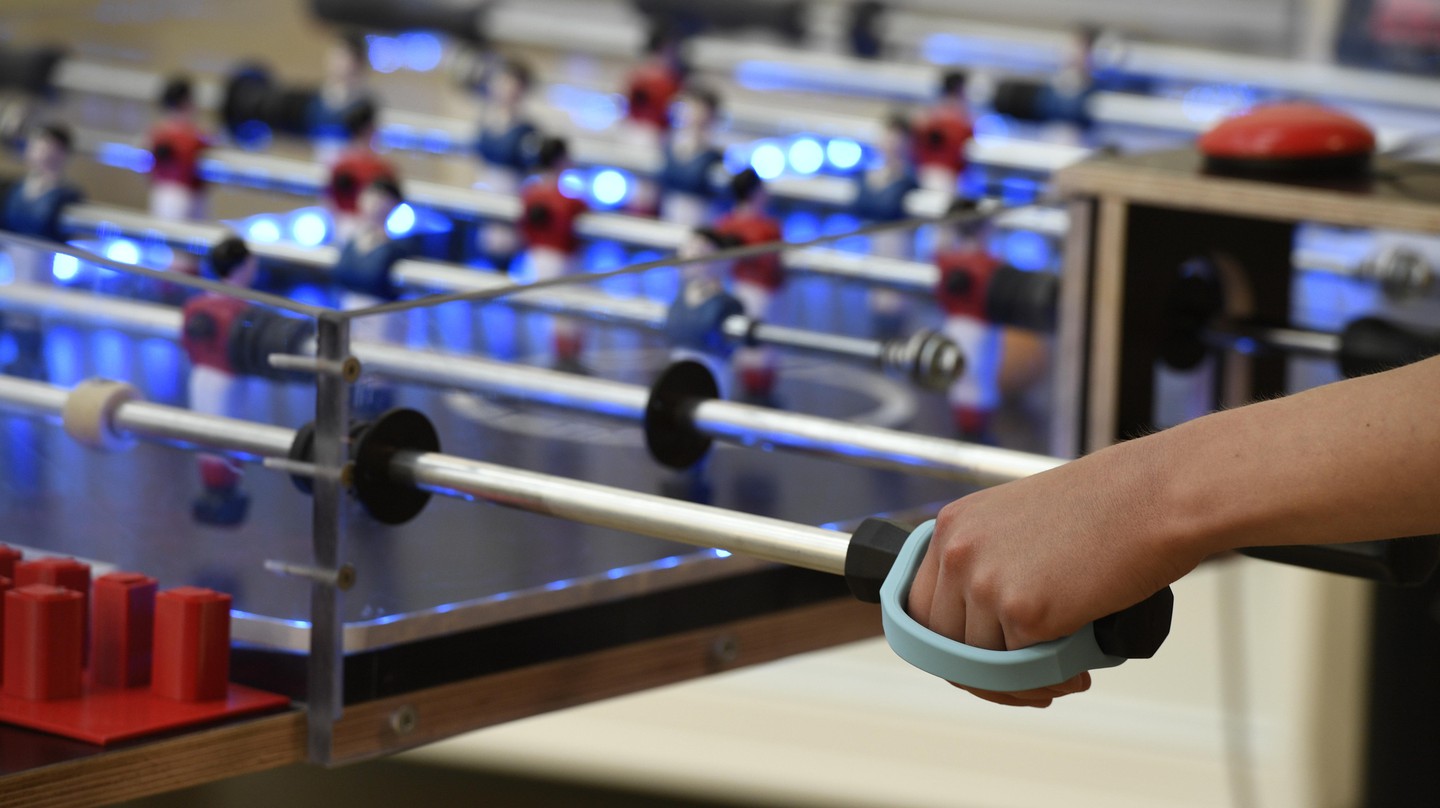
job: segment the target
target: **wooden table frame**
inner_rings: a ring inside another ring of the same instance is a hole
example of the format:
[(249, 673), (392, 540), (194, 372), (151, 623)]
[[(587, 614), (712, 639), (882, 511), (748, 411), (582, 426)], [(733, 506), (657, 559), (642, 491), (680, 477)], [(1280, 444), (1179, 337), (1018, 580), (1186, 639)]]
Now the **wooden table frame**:
[[(335, 761), (355, 762), (513, 720), (872, 637), (880, 632), (878, 608), (847, 599), (828, 601), (351, 706), (335, 726)], [(0, 777), (0, 804), (48, 808), (105, 804), (175, 790), (305, 761), (305, 713), (300, 709), (180, 735)]]
[[(1225, 306), (1231, 315), (1278, 325), (1288, 324), (1292, 278), (1291, 259), (1295, 229), (1300, 222), (1440, 233), (1440, 175), (1431, 168), (1380, 158), (1371, 177), (1351, 181), (1307, 184), (1206, 174), (1196, 153), (1188, 150), (1092, 159), (1058, 171), (1054, 184), (1069, 206), (1072, 230), (1065, 249), (1057, 360), (1057, 400), (1078, 402), (1078, 406), (1057, 408), (1052, 451), (1063, 456), (1079, 455), (1151, 431), (1155, 366), (1167, 315), (1165, 301), (1185, 260), (1205, 257), (1220, 266), (1225, 276)], [(1215, 405), (1230, 405), (1284, 392), (1284, 357), (1228, 358), (1221, 372)]]

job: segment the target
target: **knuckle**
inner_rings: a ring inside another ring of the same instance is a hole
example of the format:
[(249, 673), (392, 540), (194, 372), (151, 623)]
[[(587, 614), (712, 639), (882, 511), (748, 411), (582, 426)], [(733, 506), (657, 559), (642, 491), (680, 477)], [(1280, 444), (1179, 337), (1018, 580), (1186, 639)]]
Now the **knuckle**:
[(941, 551), (940, 563), (943, 570), (951, 574), (964, 574), (972, 564), (975, 556), (974, 546), (971, 542), (961, 537), (947, 542)]

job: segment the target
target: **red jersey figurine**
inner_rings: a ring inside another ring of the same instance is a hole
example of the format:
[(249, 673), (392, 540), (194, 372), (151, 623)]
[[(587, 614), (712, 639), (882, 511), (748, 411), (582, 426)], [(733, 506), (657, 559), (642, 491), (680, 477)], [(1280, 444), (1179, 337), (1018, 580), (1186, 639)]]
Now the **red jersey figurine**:
[[(753, 169), (747, 169), (732, 178), (730, 188), (734, 203), (732, 211), (717, 222), (714, 229), (719, 235), (731, 238), (745, 246), (779, 241), (782, 237), (781, 225), (765, 211), (768, 198), (763, 182)], [(784, 283), (784, 269), (779, 252), (735, 260), (732, 266), (732, 293), (742, 304), (747, 316), (760, 320), (767, 319), (775, 295)], [(736, 351), (733, 362), (740, 375), (741, 391), (746, 398), (758, 403), (773, 403), (773, 392), (776, 381), (778, 360), (773, 348), (746, 346)]]
[(916, 118), (912, 130), (912, 152), (916, 167), (917, 179), (921, 187), (940, 191), (952, 196), (956, 193), (959, 177), (966, 164), (965, 147), (972, 137), (973, 129), (965, 97), (965, 74), (956, 71), (946, 73), (942, 79), (940, 98), (936, 104)]
[(346, 242), (357, 225), (358, 203), (361, 192), (377, 180), (385, 180), (398, 184), (398, 173), (391, 163), (374, 151), (372, 144), (374, 134), (376, 110), (372, 104), (366, 101), (354, 105), (346, 114), (345, 126), (352, 134), (350, 145), (340, 153), (331, 168), (329, 181), (323, 192), (326, 204), (334, 217), (337, 243)]
[[(936, 298), (944, 315), (943, 333), (961, 348), (966, 361), (965, 374), (951, 386), (948, 397), (957, 430), (967, 438), (980, 438), (987, 432), (991, 415), (1000, 403), (999, 379), (1002, 345), (1002, 329), (989, 321), (986, 304), (991, 282), (1002, 263), (986, 249), (991, 227), (989, 218), (975, 218), (956, 225), (953, 242), (938, 250), (935, 260), (940, 272)], [(974, 202), (961, 201), (952, 210), (975, 211)]]
[(165, 84), (160, 101), (164, 116), (150, 131), (149, 146), (153, 160), (150, 176), (150, 212), (157, 217), (173, 221), (205, 219), (204, 184), (199, 171), (199, 161), (210, 144), (209, 136), (195, 123), (191, 84), (186, 77), (173, 77)]
[[(683, 83), (683, 73), (678, 56), (678, 43), (667, 27), (657, 25), (650, 32), (645, 45), (645, 58), (628, 76), (624, 90), (627, 102), (626, 113), (618, 128), (620, 138), (634, 148), (645, 153), (656, 153), (663, 147), (671, 125), (670, 108)], [(660, 190), (655, 181), (649, 178), (637, 178), (626, 205), (627, 212), (637, 215), (654, 216), (659, 212)]]
[[(206, 293), (190, 299), (183, 308), (181, 346), (188, 356), (191, 366), (188, 387), (191, 408), (198, 412), (233, 417), (239, 415), (240, 396), (243, 391), (232, 362), (232, 342), (238, 331), (235, 325), (254, 304), (239, 298), (215, 293)], [(243, 521), (248, 509), (248, 497), (239, 490), (241, 467), (235, 460), (221, 455), (201, 454), (197, 459), (204, 493), (193, 502), (193, 517), (201, 523), (220, 526), (233, 526)], [(229, 237), (210, 251), (209, 262), (216, 277), (228, 285), (246, 289), (253, 283), (257, 270), (255, 260), (241, 240)]]
[[(575, 255), (579, 248), (579, 240), (575, 231), (576, 219), (588, 209), (584, 201), (565, 194), (560, 185), (561, 176), (568, 164), (568, 151), (564, 140), (548, 137), (540, 146), (536, 161), (540, 174), (521, 191), (522, 210), (518, 230), (521, 240), (527, 249), (530, 269), (535, 280), (547, 280), (576, 272)], [(556, 317), (552, 320), (556, 366), (564, 369), (579, 370), (578, 360), (582, 345), (582, 334), (579, 324), (570, 318)]]

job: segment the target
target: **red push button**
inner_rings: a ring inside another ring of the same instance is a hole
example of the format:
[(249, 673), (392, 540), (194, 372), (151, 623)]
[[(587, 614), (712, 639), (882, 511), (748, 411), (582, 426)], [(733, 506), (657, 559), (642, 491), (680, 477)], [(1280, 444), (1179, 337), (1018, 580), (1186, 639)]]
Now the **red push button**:
[(1352, 116), (1318, 105), (1307, 103), (1284, 103), (1261, 106), (1224, 120), (1198, 139), (1197, 145), (1210, 168), (1239, 173), (1247, 171), (1322, 175), (1360, 171), (1367, 167), (1376, 145), (1374, 133), (1367, 125)]

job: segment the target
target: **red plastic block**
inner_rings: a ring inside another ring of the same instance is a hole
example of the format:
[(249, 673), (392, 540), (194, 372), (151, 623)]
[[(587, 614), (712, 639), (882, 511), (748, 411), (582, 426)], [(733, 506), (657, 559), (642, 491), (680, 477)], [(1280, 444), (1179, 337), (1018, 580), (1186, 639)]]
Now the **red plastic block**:
[(89, 629), (91, 570), (89, 565), (72, 558), (46, 557), (17, 563), (15, 570), (14, 587), (20, 588), (34, 584), (42, 584), (60, 587), (80, 593), (84, 599), (83, 610), (86, 620), (84, 638), (82, 642), (82, 666), (88, 665), (89, 647)]
[(33, 584), (13, 589), (5, 593), (4, 625), (4, 673), (3, 690), (6, 695), (31, 700), (45, 700), (71, 698), (81, 695), (82, 657), (85, 624), (84, 597), (71, 590), (44, 584)]
[(23, 554), (21, 550), (7, 545), (0, 544), (0, 577), (8, 578), (13, 582), (15, 579), (15, 565), (21, 561)]
[(17, 563), (13, 579), (17, 589), (34, 584), (45, 584), (67, 588), (87, 596), (90, 588), (90, 566), (73, 558), (47, 557)]
[(160, 592), (157, 597), (151, 691), (156, 695), (175, 700), (188, 702), (220, 699), (226, 696), (229, 672), (231, 596), (200, 587), (181, 587)]
[(8, 577), (0, 576), (0, 682), (3, 682), (3, 671), (4, 647), (3, 638), (5, 593), (13, 588), (12, 579)]
[(96, 579), (93, 587), (91, 627), (91, 651), (89, 659), (92, 685), (99, 687), (137, 687), (150, 683), (157, 584), (155, 579), (139, 573), (125, 572), (112, 572)]

